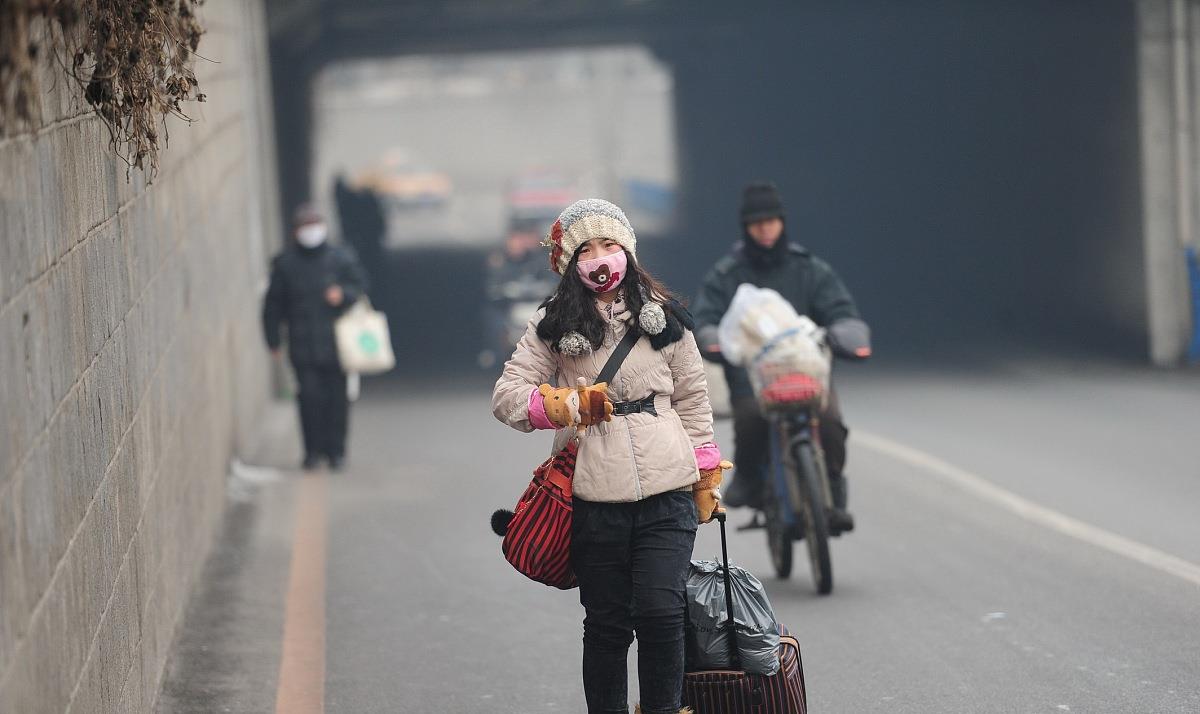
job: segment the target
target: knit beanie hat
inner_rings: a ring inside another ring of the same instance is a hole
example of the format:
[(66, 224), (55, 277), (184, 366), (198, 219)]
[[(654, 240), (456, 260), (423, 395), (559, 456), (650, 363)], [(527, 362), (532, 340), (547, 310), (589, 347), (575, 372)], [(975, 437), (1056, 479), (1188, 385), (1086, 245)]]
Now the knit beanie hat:
[(618, 206), (601, 199), (592, 198), (578, 201), (566, 208), (552, 226), (550, 234), (542, 244), (550, 249), (550, 266), (558, 275), (563, 275), (576, 251), (586, 242), (595, 238), (606, 238), (617, 242), (632, 256), (636, 257), (636, 239), (633, 229), (624, 213)]
[(772, 218), (784, 218), (784, 213), (782, 200), (778, 190), (773, 183), (765, 182), (755, 182), (744, 187), (740, 212), (741, 221), (743, 225)]
[[(605, 238), (618, 242), (636, 261), (636, 238), (632, 227), (624, 213), (619, 207), (605, 200), (592, 198), (578, 201), (564, 210), (553, 225), (549, 235), (543, 244), (550, 249), (550, 267), (560, 275), (564, 275), (576, 251), (590, 239)], [(651, 335), (661, 335), (669, 324), (663, 306), (641, 289), (643, 304), (638, 316), (638, 323), (642, 330)], [(572, 331), (565, 334), (558, 343), (561, 353), (575, 356), (590, 353), (592, 349), (591, 343), (580, 333)]]

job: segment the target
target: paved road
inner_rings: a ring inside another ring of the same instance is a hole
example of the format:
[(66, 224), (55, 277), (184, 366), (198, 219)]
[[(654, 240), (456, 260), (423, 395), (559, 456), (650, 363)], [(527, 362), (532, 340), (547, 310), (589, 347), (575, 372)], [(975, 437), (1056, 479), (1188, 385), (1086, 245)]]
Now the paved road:
[[(737, 533), (731, 544), (732, 557), (764, 577), (778, 616), (801, 636), (813, 712), (1200, 712), (1200, 583), (1185, 579), (1200, 561), (1200, 380), (1196, 375), (1050, 365), (956, 373), (932, 372), (887, 373), (865, 366), (842, 369), (843, 400), (851, 425), (852, 504), (860, 529), (835, 544), (836, 593), (819, 599), (802, 569), (790, 582), (773, 581), (761, 533)], [(524, 435), (504, 429), (487, 414), (487, 382), (445, 386), (396, 382), (370, 385), (353, 415), (353, 467), (328, 481), (324, 707), (328, 712), (583, 712), (579, 686), (580, 610), (574, 593), (560, 593), (525, 581), (504, 564), (486, 521), (492, 508), (510, 505), (550, 443), (548, 435)], [(271, 711), (279, 660), (289, 539), (297, 526), (288, 514), (299, 480), (292, 474), (258, 488), (254, 505), (241, 505), (188, 613), (159, 708), (164, 712)], [(1071, 536), (988, 491), (971, 490), (972, 479), (983, 480), (1010, 496), (1099, 528)], [(1182, 560), (1149, 566), (1096, 537), (1096, 533)], [(715, 526), (703, 529), (695, 555), (710, 558), (718, 549)], [(731, 444), (729, 425), (722, 423), (717, 436)]]

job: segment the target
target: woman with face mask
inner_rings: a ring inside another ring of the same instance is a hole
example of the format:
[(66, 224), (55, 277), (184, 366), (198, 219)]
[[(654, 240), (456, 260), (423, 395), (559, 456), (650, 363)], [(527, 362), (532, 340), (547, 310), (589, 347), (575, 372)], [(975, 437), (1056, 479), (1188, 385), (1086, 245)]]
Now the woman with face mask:
[(557, 289), (534, 315), (493, 391), (493, 412), (498, 419), (519, 430), (557, 429), (554, 452), (576, 433), (556, 409), (547, 410), (546, 403), (569, 392), (582, 379), (590, 385), (628, 331), (635, 331), (637, 340), (606, 389), (614, 407), (610, 421), (580, 413), (582, 426), (574, 475), (571, 558), (585, 611), (584, 626), (583, 685), (589, 712), (628, 712), (626, 663), (629, 645), (638, 637), (639, 713), (664, 714), (680, 713), (684, 662), (685, 581), (699, 518), (697, 500), (708, 503), (715, 490), (712, 475), (720, 470), (705, 376), (688, 311), (637, 262), (635, 233), (621, 209), (603, 200), (587, 198), (564, 210), (544, 244), (550, 249), (551, 268), (562, 277)]
[(329, 243), (327, 222), (313, 207), (305, 205), (294, 216), (294, 243), (273, 259), (269, 286), (263, 307), (263, 324), (266, 341), (274, 356), (280, 358), (285, 325), (288, 351), (298, 383), (298, 398), (305, 452), (302, 469), (315, 469), (324, 458), (334, 471), (343, 467), (348, 417), (347, 376), (339, 364), (333, 323), (366, 291), (366, 277), (358, 259), (348, 247)]

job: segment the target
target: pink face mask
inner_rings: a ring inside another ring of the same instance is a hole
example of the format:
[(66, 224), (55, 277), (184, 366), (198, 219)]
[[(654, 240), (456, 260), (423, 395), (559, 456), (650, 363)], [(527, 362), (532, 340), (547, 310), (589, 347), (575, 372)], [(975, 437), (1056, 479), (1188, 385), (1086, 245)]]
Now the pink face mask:
[(609, 291), (617, 287), (623, 279), (627, 266), (627, 257), (624, 249), (605, 256), (578, 262), (576, 266), (581, 280), (587, 287), (595, 292), (601, 293)]

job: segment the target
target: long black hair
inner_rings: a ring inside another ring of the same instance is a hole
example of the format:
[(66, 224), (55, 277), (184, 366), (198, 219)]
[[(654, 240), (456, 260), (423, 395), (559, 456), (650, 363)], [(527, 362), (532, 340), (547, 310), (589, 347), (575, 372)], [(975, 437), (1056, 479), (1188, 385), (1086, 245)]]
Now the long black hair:
[[(542, 303), (547, 312), (536, 328), (540, 338), (549, 342), (552, 350), (559, 351), (559, 340), (570, 331), (579, 332), (596, 350), (602, 345), (605, 331), (605, 322), (595, 305), (597, 294), (582, 283), (576, 268), (580, 252), (578, 249), (571, 259), (555, 292)], [(667, 326), (661, 334), (651, 336), (651, 345), (657, 350), (679, 339), (685, 329), (693, 329), (692, 318), (681, 303), (665, 285), (638, 264), (633, 255), (626, 251), (627, 273), (618, 289), (623, 289), (627, 308), (634, 317), (638, 316), (647, 299), (654, 300), (663, 305), (667, 320)]]

